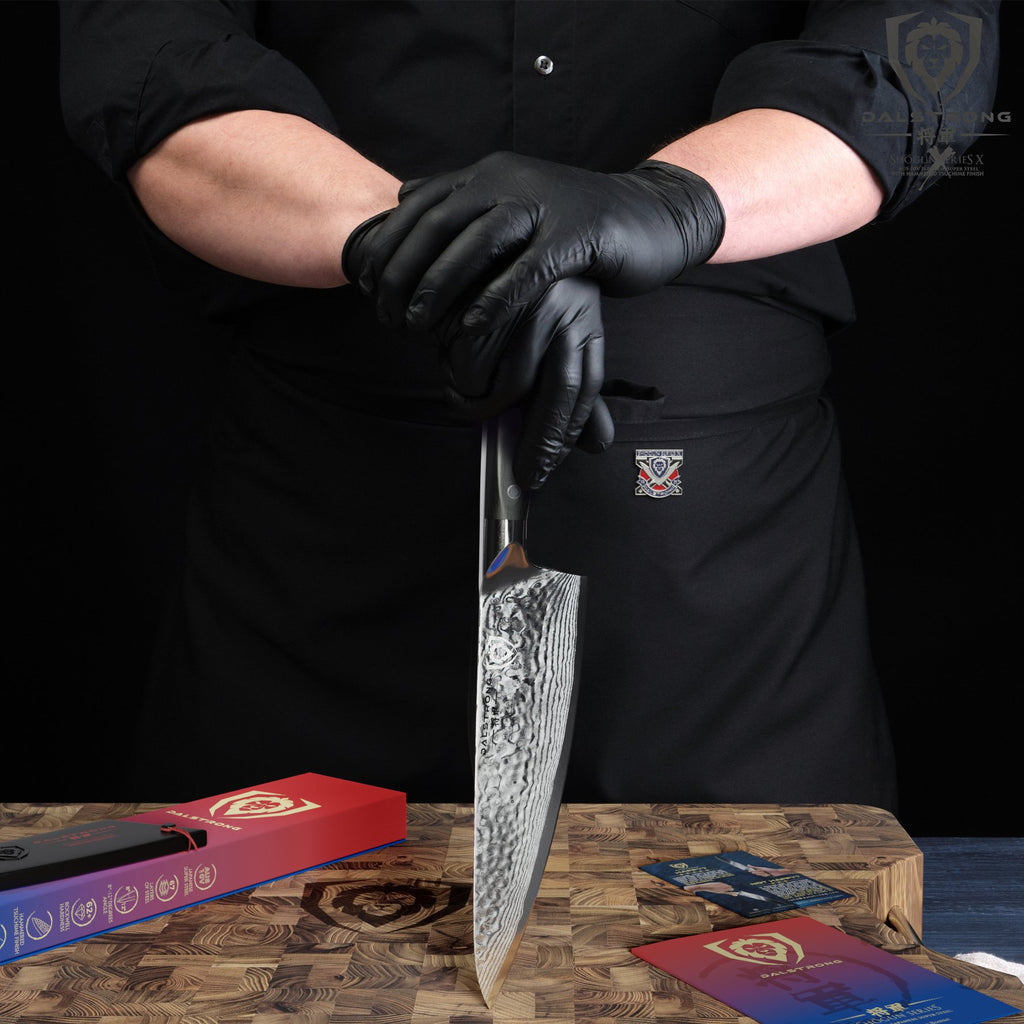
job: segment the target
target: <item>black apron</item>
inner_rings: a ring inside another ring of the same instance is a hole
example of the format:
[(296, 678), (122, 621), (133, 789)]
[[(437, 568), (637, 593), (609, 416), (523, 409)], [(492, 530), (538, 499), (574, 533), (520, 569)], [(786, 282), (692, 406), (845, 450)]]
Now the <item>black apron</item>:
[[(589, 577), (582, 686), (565, 800), (575, 802), (852, 802), (894, 808), (892, 755), (868, 645), (858, 550), (841, 473), (836, 425), (821, 391), (828, 361), (820, 324), (766, 304), (696, 289), (666, 289), (653, 298), (607, 301), (609, 405), (616, 420), (616, 443), (601, 456), (574, 452), (533, 498), (527, 544), (532, 561)], [(270, 317), (244, 338), (229, 366), (221, 413), (211, 432), (210, 459), (191, 504), (186, 572), (154, 664), (135, 776), (140, 790), (170, 799), (193, 798), (309, 770), (403, 790), (412, 801), (472, 801), (472, 700), (475, 674), (479, 441), (477, 427), (423, 414), (431, 402), (402, 390), (435, 359), (424, 339), (405, 363), (423, 361), (386, 402), (351, 381), (380, 382), (380, 370), (343, 374), (315, 368), (316, 331)]]

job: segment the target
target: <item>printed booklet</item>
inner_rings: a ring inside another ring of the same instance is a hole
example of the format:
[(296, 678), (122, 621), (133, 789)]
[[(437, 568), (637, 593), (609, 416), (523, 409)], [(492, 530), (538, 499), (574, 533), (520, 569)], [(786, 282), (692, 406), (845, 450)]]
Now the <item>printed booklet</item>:
[(799, 917), (666, 940), (632, 948), (632, 954), (763, 1024), (982, 1024), (1019, 1013), (1015, 1008), (813, 919)]
[(693, 894), (720, 905), (745, 917), (756, 917), (790, 911), (821, 903), (852, 898), (851, 894), (745, 852), (738, 851), (643, 865), (644, 870)]

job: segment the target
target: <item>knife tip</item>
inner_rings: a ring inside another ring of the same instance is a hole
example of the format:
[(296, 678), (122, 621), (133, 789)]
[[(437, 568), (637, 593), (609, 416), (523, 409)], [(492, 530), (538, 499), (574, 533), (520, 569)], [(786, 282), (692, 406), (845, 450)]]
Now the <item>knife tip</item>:
[(495, 964), (496, 956), (493, 952), (485, 958), (482, 948), (474, 955), (474, 965), (481, 994), (488, 1009), (493, 1009), (494, 1004), (502, 990), (507, 977), (514, 963), (523, 935), (521, 929), (506, 947), (499, 962)]

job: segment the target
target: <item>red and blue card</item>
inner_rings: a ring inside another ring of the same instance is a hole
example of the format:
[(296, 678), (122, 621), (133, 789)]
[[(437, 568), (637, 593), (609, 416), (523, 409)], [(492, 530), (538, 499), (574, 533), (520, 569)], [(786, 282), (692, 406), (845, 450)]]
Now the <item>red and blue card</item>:
[(633, 954), (763, 1024), (984, 1024), (1021, 1011), (810, 918), (798, 917), (662, 941), (634, 948)]

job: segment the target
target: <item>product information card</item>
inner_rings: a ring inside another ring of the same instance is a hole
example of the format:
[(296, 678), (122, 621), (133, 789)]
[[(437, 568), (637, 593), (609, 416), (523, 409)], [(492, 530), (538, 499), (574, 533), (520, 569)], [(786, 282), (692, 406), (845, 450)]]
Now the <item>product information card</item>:
[(801, 1024), (825, 1022), (832, 1024), (981, 1024), (1019, 1013), (1016, 1009), (807, 917), (801, 917), (679, 938), (633, 948), (633, 954), (763, 1024)]
[(643, 865), (643, 870), (707, 900), (723, 906), (745, 917), (754, 917), (794, 910), (820, 903), (852, 898), (848, 893), (743, 851), (738, 851)]

